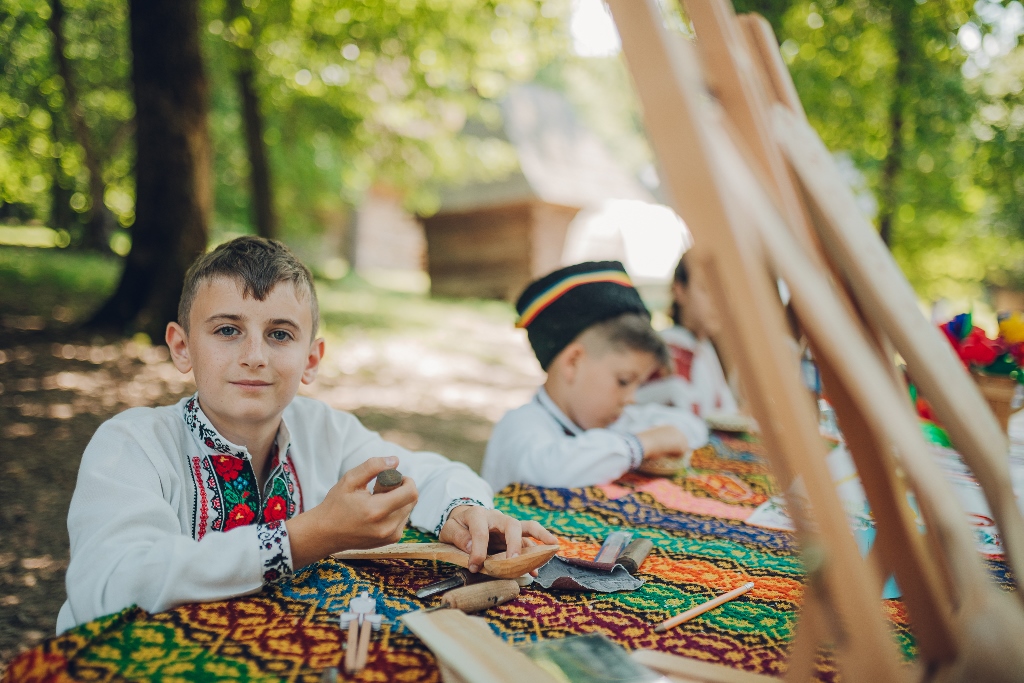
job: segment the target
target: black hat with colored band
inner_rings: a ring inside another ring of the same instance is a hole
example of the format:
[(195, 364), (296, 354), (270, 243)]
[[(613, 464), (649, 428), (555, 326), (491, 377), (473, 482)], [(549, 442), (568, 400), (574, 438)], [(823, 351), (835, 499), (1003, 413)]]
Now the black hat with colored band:
[(582, 332), (593, 325), (626, 313), (650, 315), (621, 263), (617, 261), (599, 261), (571, 265), (548, 274), (528, 285), (515, 305), (519, 316), (516, 326), (527, 330), (529, 341), (543, 369), (547, 370), (552, 360)]

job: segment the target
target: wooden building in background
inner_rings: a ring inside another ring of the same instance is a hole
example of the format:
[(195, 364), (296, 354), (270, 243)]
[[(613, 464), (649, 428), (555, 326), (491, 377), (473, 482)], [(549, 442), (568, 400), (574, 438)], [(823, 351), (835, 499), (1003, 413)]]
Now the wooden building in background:
[(568, 226), (581, 209), (597, 206), (609, 199), (634, 199), (653, 202), (652, 194), (614, 161), (597, 136), (582, 126), (562, 94), (535, 84), (513, 88), (502, 104), (504, 135), (516, 150), (520, 168), (501, 181), (468, 185), (443, 191), (441, 210), (435, 215), (421, 219), (426, 231), (427, 267), (433, 296), (516, 299), (529, 281), (561, 265)]

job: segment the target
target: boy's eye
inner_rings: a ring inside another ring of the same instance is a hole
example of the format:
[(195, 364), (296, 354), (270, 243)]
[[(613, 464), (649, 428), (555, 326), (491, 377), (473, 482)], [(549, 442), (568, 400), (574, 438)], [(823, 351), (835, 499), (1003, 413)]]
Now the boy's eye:
[(270, 333), (270, 335), (274, 340), (279, 341), (286, 341), (291, 338), (291, 334), (286, 331), (282, 330), (276, 330)]
[(214, 334), (227, 337), (231, 336), (235, 336), (238, 332), (237, 328), (230, 326), (219, 327)]

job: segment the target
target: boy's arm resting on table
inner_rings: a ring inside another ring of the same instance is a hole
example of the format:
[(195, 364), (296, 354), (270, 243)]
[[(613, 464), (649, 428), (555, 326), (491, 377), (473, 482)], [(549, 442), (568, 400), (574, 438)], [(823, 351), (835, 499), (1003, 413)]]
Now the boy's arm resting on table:
[(709, 430), (704, 420), (683, 408), (671, 407), (653, 404), (627, 406), (619, 420), (614, 425), (615, 429), (637, 434), (646, 430), (667, 425), (676, 428), (686, 437), (689, 449), (699, 448), (707, 444), (709, 440)]
[(436, 453), (424, 451), (412, 451), (383, 439), (379, 434), (368, 429), (352, 416), (332, 410), (331, 419), (341, 423), (338, 428), (345, 430), (345, 447), (339, 475), (374, 457), (397, 457), (398, 469), (405, 477), (413, 480), (418, 494), (418, 499), (409, 518), (410, 523), (419, 530), (437, 535), (458, 500), (462, 504), (473, 504), (488, 508), (493, 508), (493, 492), (490, 486), (464, 464), (452, 461)]
[(485, 473), (494, 471), (492, 482), (495, 486), (515, 481), (543, 487), (568, 488), (588, 486), (612, 481), (643, 462), (643, 447), (636, 436), (606, 429), (590, 429), (576, 436), (553, 433), (533, 422), (520, 424), (514, 419), (507, 419), (497, 424), (488, 447), (487, 459), (494, 461), (485, 466)]
[[(287, 521), (296, 567), (343, 549), (375, 547), (400, 540), (406, 518), (420, 530), (437, 535), (443, 541), (455, 544), (471, 554), (471, 563), (482, 564), (489, 534), (502, 536), (512, 554), (516, 552), (522, 536), (531, 536), (549, 544), (557, 540), (536, 523), (516, 521), (493, 509), (493, 495), (490, 486), (466, 466), (430, 452), (412, 452), (386, 441), (350, 416), (334, 411), (329, 418), (335, 422), (332, 431), (344, 434), (345, 447), (340, 460), (341, 479), (320, 505)], [(379, 472), (396, 466), (404, 477), (403, 484), (395, 490), (379, 494), (369, 494), (368, 484)]]
[(174, 477), (161, 476), (159, 459), (146, 456), (143, 446), (126, 425), (101, 425), (85, 452), (68, 519), (72, 556), (66, 576), (70, 624), (62, 610), (60, 628), (66, 628), (136, 604), (150, 612), (162, 611), (187, 602), (222, 599), (256, 591), (267, 581), (291, 573), (292, 565), (285, 529), (280, 523), (239, 527), (223, 533), (209, 533), (200, 541), (193, 540), (190, 529), (182, 529), (177, 512), (163, 496), (183, 495), (184, 491), (164, 491)]

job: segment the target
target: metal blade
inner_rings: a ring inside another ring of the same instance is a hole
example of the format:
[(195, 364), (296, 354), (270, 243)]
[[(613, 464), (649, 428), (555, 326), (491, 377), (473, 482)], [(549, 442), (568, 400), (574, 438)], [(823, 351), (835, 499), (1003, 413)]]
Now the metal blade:
[(430, 584), (416, 591), (417, 598), (426, 598), (464, 585), (466, 581), (465, 577), (460, 572), (448, 578), (431, 584)]

